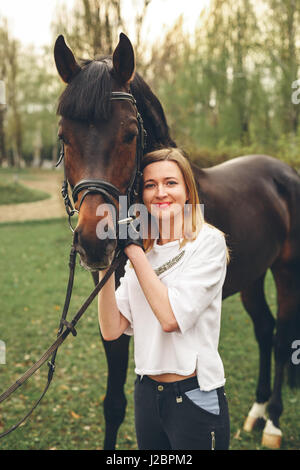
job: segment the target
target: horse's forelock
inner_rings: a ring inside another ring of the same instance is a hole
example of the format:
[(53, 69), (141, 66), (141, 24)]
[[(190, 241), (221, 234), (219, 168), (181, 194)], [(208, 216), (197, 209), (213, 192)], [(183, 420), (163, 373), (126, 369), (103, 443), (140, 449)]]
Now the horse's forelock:
[(67, 86), (60, 97), (57, 110), (57, 114), (67, 118), (72, 119), (92, 122), (98, 120), (105, 119), (109, 119), (111, 109), (110, 108), (111, 78), (109, 59), (89, 61), (81, 61), (82, 69), (71, 81)]

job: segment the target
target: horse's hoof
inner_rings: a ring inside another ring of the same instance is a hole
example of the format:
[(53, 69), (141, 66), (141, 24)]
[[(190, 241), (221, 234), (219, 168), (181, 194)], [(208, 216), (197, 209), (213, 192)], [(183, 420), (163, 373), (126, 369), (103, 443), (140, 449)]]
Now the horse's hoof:
[(262, 442), (262, 446), (272, 449), (280, 449), (282, 440), (282, 436), (263, 433)]
[(260, 404), (258, 403), (254, 403), (244, 423), (243, 430), (247, 432), (251, 432), (257, 424), (263, 422), (261, 421), (266, 422), (267, 419), (265, 414), (267, 403)]
[(262, 443), (263, 446), (272, 449), (280, 449), (282, 440), (282, 433), (280, 429), (275, 426), (274, 425), (271, 420), (268, 420), (265, 427), (263, 432)]
[(243, 430), (247, 432), (251, 432), (254, 428), (259, 418), (253, 417), (248, 415), (244, 423)]

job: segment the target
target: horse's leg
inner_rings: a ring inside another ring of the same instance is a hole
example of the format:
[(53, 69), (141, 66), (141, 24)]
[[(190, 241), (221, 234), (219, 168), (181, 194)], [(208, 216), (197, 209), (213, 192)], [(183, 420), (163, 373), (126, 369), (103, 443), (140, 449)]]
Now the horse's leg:
[(103, 341), (107, 359), (108, 369), (107, 387), (106, 394), (104, 401), (104, 412), (106, 427), (105, 431), (104, 450), (113, 450), (115, 447), (118, 430), (124, 419), (125, 415), (127, 401), (124, 391), (124, 385), (126, 381), (126, 377), (128, 364), (128, 356), (130, 336), (124, 334), (118, 339), (114, 341)]
[[(118, 430), (124, 419), (125, 415), (127, 401), (124, 392), (124, 385), (126, 381), (126, 377), (127, 371), (130, 335), (123, 335), (118, 339), (114, 341), (104, 341), (100, 332), (100, 334), (104, 346), (108, 368), (108, 373), (106, 395), (104, 401), (105, 433), (104, 446), (104, 450), (113, 450), (115, 447)], [(98, 273), (92, 273), (95, 285), (98, 283)]]
[(273, 336), (273, 332), (275, 321), (266, 302), (264, 290), (264, 284), (265, 272), (264, 275), (253, 283), (246, 289), (241, 292), (241, 298), (244, 306), (253, 321), (255, 334), (259, 347), (259, 375), (256, 393), (256, 401), (253, 405), (244, 423), (244, 430), (251, 431), (258, 422), (262, 420), (266, 420), (266, 408), (268, 400), (271, 394), (271, 356)]
[(272, 270), (277, 289), (278, 301), (278, 308), (274, 346), (275, 366), (275, 372), (273, 390), (268, 406), (269, 419), (266, 424), (264, 431), (262, 444), (267, 447), (274, 448), (280, 448), (282, 435), (279, 425), (279, 419), (283, 410), (283, 406), (281, 392), (284, 375), (284, 369), (290, 360), (292, 351), (291, 346), (294, 339), (297, 334), (296, 323), (300, 310), (300, 291), (299, 287), (300, 271), (300, 265), (294, 262), (289, 264), (278, 261), (272, 268)]

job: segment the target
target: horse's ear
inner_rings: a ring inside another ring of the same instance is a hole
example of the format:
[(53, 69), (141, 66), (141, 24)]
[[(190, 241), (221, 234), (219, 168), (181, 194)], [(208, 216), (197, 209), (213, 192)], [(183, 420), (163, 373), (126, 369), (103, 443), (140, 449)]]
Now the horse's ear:
[(73, 53), (66, 44), (63, 35), (59, 35), (55, 43), (54, 52), (54, 56), (56, 65), (58, 72), (62, 79), (65, 83), (69, 83), (74, 76), (81, 70), (81, 68), (75, 59)]
[(120, 33), (119, 42), (113, 54), (113, 65), (117, 80), (123, 84), (127, 83), (133, 79), (135, 68), (135, 60), (134, 51), (131, 43), (128, 37), (124, 33)]

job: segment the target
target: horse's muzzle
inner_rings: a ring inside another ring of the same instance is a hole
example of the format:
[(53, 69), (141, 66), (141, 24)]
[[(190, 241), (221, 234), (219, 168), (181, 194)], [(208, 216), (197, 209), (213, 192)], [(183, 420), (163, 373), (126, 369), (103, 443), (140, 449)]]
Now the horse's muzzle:
[(96, 236), (91, 237), (90, 233), (86, 233), (79, 225), (75, 230), (74, 235), (74, 247), (80, 256), (82, 266), (86, 269), (92, 271), (98, 271), (107, 268), (112, 262), (117, 245), (117, 240), (111, 236), (104, 239), (100, 239)]

